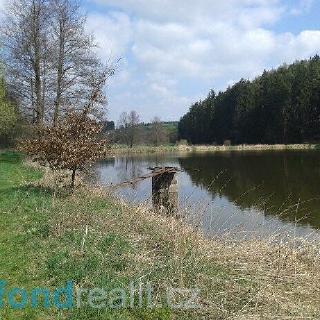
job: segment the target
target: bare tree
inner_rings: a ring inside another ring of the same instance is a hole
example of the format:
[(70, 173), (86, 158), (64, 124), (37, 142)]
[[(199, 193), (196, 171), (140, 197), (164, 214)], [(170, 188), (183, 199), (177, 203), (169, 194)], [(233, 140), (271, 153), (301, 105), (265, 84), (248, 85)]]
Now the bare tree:
[(45, 105), (47, 101), (46, 90), (48, 64), (47, 60), (49, 55), (48, 39), (49, 23), (49, 15), (48, 4), (46, 0), (13, 0), (8, 8), (7, 17), (3, 24), (1, 29), (6, 50), (3, 51), (6, 55), (4, 60), (6, 64), (9, 87), (12, 91), (11, 93), (32, 117), (32, 122), (39, 124), (43, 123), (45, 114)]
[(167, 142), (168, 142), (168, 133), (165, 127), (163, 126), (159, 117), (155, 117), (152, 121), (151, 133), (151, 137), (150, 138), (152, 142), (155, 146), (158, 146)]
[(140, 122), (138, 113), (133, 110), (129, 113), (125, 112), (123, 112), (120, 116), (118, 124), (118, 128), (120, 135), (120, 139), (125, 143), (131, 148), (133, 147), (134, 143), (136, 143), (137, 139), (139, 135), (139, 122)]
[(34, 123), (41, 124), (45, 121), (57, 125), (59, 119), (67, 110), (74, 109), (80, 110), (84, 108), (88, 100), (93, 101), (90, 96), (100, 83), (99, 99), (94, 99), (94, 104), (90, 107), (101, 111), (106, 102), (103, 89), (105, 76), (113, 74), (114, 69), (105, 67), (99, 60), (94, 52), (94, 39), (85, 32), (85, 24), (86, 18), (81, 12), (79, 5), (76, 1), (70, 0), (13, 0), (8, 9), (5, 25), (2, 29), (4, 38), (7, 69), (8, 80), (13, 92), (18, 95), (19, 101), (24, 113), (31, 115)]
[[(99, 79), (103, 73), (103, 67), (97, 58), (93, 51), (95, 45), (93, 39), (85, 31), (85, 26), (86, 18), (81, 12), (79, 4), (75, 1), (67, 0), (52, 0), (50, 6), (50, 11), (53, 13), (51, 17), (52, 37), (52, 44), (51, 61), (53, 66), (54, 78), (54, 101), (53, 124), (56, 125), (60, 115), (71, 106), (76, 105), (81, 108), (87, 100), (92, 88), (97, 86), (95, 79)], [(105, 99), (100, 99), (101, 104), (104, 104)]]

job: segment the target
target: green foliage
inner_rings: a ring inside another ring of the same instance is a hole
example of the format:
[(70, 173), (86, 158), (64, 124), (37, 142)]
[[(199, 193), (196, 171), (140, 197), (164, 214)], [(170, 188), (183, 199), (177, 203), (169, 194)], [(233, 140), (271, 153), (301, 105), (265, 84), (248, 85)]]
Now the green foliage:
[[(172, 144), (176, 143), (177, 139), (178, 127), (178, 122), (170, 122), (158, 121), (160, 122), (147, 123), (141, 124), (141, 139), (140, 143), (147, 145), (167, 145), (168, 143)], [(160, 139), (156, 144), (155, 138), (157, 135)]]
[(17, 121), (17, 117), (15, 109), (15, 107), (6, 99), (5, 84), (3, 79), (0, 79), (0, 137), (6, 136), (10, 134), (12, 131)]
[[(140, 123), (136, 125), (135, 148), (136, 149), (143, 145), (158, 146), (163, 145), (174, 144), (177, 142), (178, 132), (178, 122), (170, 121), (160, 121), (155, 122), (145, 123)], [(125, 131), (123, 126), (113, 131), (113, 142), (120, 144), (126, 144), (130, 147), (130, 144), (126, 138)], [(105, 133), (108, 130), (104, 130)]]
[(179, 123), (179, 137), (195, 144), (206, 143), (211, 144), (215, 143), (222, 144), (226, 140), (230, 140), (234, 144), (246, 143), (250, 144), (257, 143), (271, 144), (276, 143), (291, 143), (312, 142), (320, 140), (320, 57), (316, 56), (309, 60), (299, 61), (289, 66), (284, 65), (276, 70), (266, 71), (259, 77), (251, 81), (242, 79), (237, 83), (216, 95), (212, 90), (207, 98), (192, 105), (188, 113), (182, 117)]

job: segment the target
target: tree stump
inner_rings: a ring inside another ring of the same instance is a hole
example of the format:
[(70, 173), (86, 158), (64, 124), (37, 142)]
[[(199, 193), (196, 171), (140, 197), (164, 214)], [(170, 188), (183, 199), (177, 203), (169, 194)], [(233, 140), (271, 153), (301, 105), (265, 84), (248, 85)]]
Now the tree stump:
[[(178, 188), (176, 176), (177, 171), (176, 168), (167, 167), (165, 168), (154, 168), (152, 173), (156, 174), (152, 177), (152, 194), (153, 206), (156, 212), (165, 213), (171, 215), (178, 215)], [(161, 172), (158, 175), (157, 172)]]

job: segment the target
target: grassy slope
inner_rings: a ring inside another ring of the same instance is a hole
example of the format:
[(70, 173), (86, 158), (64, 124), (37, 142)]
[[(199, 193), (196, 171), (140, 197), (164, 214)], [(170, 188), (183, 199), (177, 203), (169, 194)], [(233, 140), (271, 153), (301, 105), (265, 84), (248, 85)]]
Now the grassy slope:
[(52, 180), (42, 179), (41, 183), (34, 182), (42, 176), (40, 172), (23, 165), (19, 156), (10, 152), (0, 156), (0, 217), (1, 221), (0, 246), (0, 279), (5, 279), (13, 286), (29, 288), (47, 286), (52, 288), (63, 286), (67, 280), (74, 280), (77, 286), (92, 288), (102, 287), (108, 290), (119, 287), (127, 287), (130, 282), (150, 282), (155, 289), (156, 297), (162, 297), (167, 286), (201, 289), (201, 302), (204, 307), (198, 310), (178, 311), (163, 307), (152, 310), (141, 308), (118, 310), (95, 310), (90, 308), (68, 311), (26, 309), (22, 311), (14, 311), (7, 308), (0, 311), (3, 319), (175, 319), (225, 319), (274, 318), (278, 316), (319, 318), (320, 312), (319, 273), (318, 248), (303, 245), (298, 251), (280, 244), (273, 246), (260, 242), (251, 242), (240, 244), (206, 240), (176, 219), (158, 216), (139, 208), (131, 209), (107, 196), (100, 190), (79, 189), (73, 196), (44, 187), (52, 184)]
[[(0, 206), (1, 222), (0, 245), (0, 278), (9, 282), (11, 286), (25, 287), (28, 288), (38, 283), (39, 279), (39, 264), (41, 261), (36, 262), (38, 250), (37, 243), (42, 229), (47, 223), (47, 216), (42, 214), (49, 210), (51, 197), (46, 191), (30, 187), (27, 187), (27, 183), (41, 178), (42, 174), (38, 171), (32, 170), (23, 166), (19, 155), (12, 153), (2, 153), (0, 156)], [(3, 319), (14, 319), (16, 316), (7, 310), (3, 312)], [(26, 319), (32, 319), (32, 310), (26, 310)], [(36, 268), (36, 272), (32, 271)]]

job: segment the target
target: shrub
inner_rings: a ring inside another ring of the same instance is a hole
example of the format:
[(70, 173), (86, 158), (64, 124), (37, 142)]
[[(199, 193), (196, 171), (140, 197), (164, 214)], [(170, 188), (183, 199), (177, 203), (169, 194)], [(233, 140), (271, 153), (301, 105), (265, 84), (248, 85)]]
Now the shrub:
[(105, 149), (106, 141), (100, 139), (100, 135), (102, 127), (97, 121), (89, 117), (86, 112), (77, 112), (73, 111), (68, 113), (61, 123), (54, 127), (42, 126), (36, 128), (36, 138), (27, 139), (20, 143), (19, 149), (31, 156), (42, 165), (49, 165), (53, 170), (64, 169), (72, 171), (71, 186), (73, 189), (75, 182), (75, 178), (77, 170), (82, 170), (89, 164), (94, 162), (103, 157), (105, 153)]

